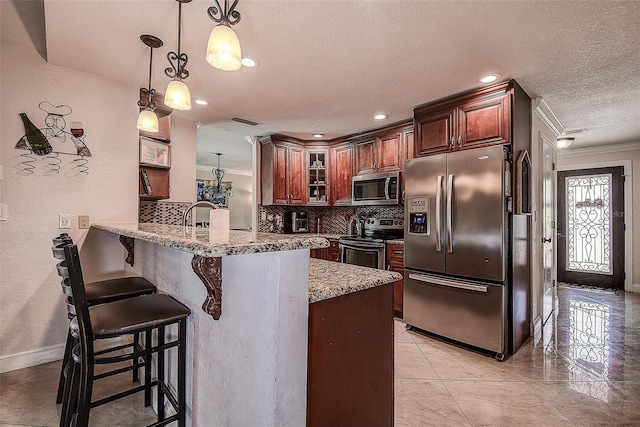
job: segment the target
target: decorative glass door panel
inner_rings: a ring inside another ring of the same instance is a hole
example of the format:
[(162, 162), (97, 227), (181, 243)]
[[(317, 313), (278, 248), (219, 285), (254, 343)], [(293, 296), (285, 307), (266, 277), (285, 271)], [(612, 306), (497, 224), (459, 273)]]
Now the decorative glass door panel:
[(557, 213), (557, 277), (559, 282), (619, 289), (624, 289), (625, 273), (624, 176), (624, 168), (620, 166), (558, 171)]
[(611, 243), (612, 234), (611, 219), (611, 186), (612, 178), (611, 174), (568, 177), (565, 181), (567, 202), (566, 211), (566, 267), (567, 271), (588, 272), (596, 272), (602, 274), (612, 274)]

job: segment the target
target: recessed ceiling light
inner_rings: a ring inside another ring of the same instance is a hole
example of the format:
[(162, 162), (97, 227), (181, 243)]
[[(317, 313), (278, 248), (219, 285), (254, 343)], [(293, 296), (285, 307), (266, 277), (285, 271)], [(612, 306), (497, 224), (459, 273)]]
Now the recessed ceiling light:
[(253, 59), (249, 58), (242, 58), (241, 62), (243, 66), (248, 67), (254, 67), (257, 65), (257, 61)]
[(388, 116), (385, 114), (376, 114), (374, 117), (374, 119), (378, 120), (382, 120), (387, 118)]
[(195, 99), (194, 101), (196, 104), (204, 106), (204, 105), (208, 105), (208, 101), (201, 99)]
[(501, 77), (501, 74), (497, 73), (490, 73), (492, 74), (487, 74), (481, 77), (480, 82), (485, 83), (489, 83), (493, 82), (497, 80)]
[(315, 133), (311, 135), (316, 138), (320, 138), (324, 137), (324, 134), (320, 133)]

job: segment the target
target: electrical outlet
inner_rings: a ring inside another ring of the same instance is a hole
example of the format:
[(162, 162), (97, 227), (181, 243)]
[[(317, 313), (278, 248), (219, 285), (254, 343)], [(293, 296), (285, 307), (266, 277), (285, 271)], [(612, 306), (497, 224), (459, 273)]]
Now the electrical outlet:
[(8, 219), (7, 215), (7, 205), (5, 204), (0, 204), (0, 221), (5, 221)]
[(71, 227), (71, 220), (72, 215), (70, 214), (60, 214), (59, 217), (59, 229), (70, 229)]
[(90, 226), (89, 215), (79, 215), (78, 218), (78, 228), (81, 229), (86, 229), (90, 228)]

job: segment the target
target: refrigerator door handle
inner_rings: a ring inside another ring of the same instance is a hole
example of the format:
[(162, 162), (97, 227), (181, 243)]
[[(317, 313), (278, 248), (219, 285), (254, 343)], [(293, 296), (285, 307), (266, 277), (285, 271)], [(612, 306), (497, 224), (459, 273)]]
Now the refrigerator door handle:
[(447, 202), (446, 210), (447, 208), (446, 217), (446, 228), (447, 246), (447, 250), (449, 254), (453, 252), (452, 223), (452, 205), (453, 193), (452, 195), (453, 187), (453, 181), (454, 177), (453, 173), (448, 175), (447, 189), (447, 193), (446, 195), (447, 199), (446, 204)]
[(411, 279), (437, 285), (467, 290), (484, 293), (488, 292), (488, 287), (484, 285), (478, 285), (461, 282), (454, 281), (441, 279), (430, 276), (424, 276), (419, 274), (413, 273), (409, 273), (408, 277)]
[(442, 199), (442, 186), (443, 176), (439, 175), (437, 178), (437, 187), (435, 205), (436, 227), (436, 252), (442, 252), (441, 237), (441, 219), (442, 205), (441, 207)]
[(389, 186), (390, 188), (391, 177), (387, 177), (385, 181), (385, 185), (384, 189), (385, 193), (385, 199), (388, 200), (390, 199)]

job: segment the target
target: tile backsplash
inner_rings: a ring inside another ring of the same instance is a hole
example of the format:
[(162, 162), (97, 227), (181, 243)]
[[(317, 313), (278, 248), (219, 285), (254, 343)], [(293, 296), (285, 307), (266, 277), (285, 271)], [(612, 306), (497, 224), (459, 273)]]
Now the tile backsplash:
[[(318, 219), (320, 219), (320, 233), (335, 234), (349, 234), (347, 216), (351, 217), (355, 216), (366, 217), (376, 216), (383, 217), (402, 218), (404, 214), (404, 210), (402, 206), (389, 206), (343, 207), (309, 207), (302, 206), (298, 207), (286, 206), (259, 206), (259, 211), (258, 232), (267, 232), (284, 233), (284, 213), (288, 211), (300, 210), (308, 212), (309, 216), (309, 224), (310, 232), (314, 233), (318, 233)], [(261, 218), (267, 218), (268, 214), (273, 214), (273, 221)]]
[[(139, 206), (139, 223), (156, 223), (174, 225), (181, 225), (183, 211), (192, 204), (188, 202), (177, 202), (149, 201), (141, 200)], [(190, 223), (190, 214), (188, 218), (188, 223)]]

